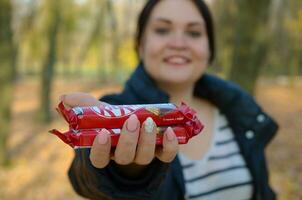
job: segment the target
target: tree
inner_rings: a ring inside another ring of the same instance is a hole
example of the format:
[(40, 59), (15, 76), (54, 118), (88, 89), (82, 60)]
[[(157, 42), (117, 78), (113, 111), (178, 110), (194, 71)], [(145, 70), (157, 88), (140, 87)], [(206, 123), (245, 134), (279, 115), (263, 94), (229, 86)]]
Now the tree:
[(217, 0), (213, 2), (213, 6), (215, 25), (215, 34), (217, 34), (216, 39), (217, 51), (218, 55), (215, 60), (215, 68), (211, 70), (220, 71), (225, 78), (229, 76), (232, 64), (230, 59), (233, 55), (234, 27), (234, 22), (236, 18), (237, 12), (237, 0)]
[(290, 17), (287, 22), (287, 28), (289, 32), (289, 35), (291, 39), (289, 43), (291, 47), (291, 49), (288, 66), (291, 86), (292, 85), (294, 85), (295, 81), (295, 76), (297, 76), (301, 67), (302, 59), (301, 60), (302, 50), (301, 46), (302, 38), (301, 34), (302, 28), (302, 11), (301, 7), (298, 8), (300, 8), (297, 12), (293, 12), (293, 16)]
[(0, 104), (0, 161), (1, 165), (9, 163), (9, 158), (7, 152), (7, 142), (10, 131), (11, 111), (11, 105), (13, 93), (13, 79), (15, 70), (14, 61), (15, 56), (14, 53), (15, 53), (13, 45), (13, 34), (11, 28), (11, 24), (12, 8), (11, 1), (7, 0), (1, 0), (0, 3), (0, 61), (1, 59), (0, 66), (0, 89), (1, 93)]
[(97, 64), (100, 74), (101, 80), (108, 81), (106, 79), (111, 80), (107, 77), (111, 76), (105, 68), (109, 67), (109, 66), (113, 68), (114, 73), (119, 65), (119, 58), (118, 56), (120, 44), (120, 39), (119, 35), (117, 28), (117, 17), (114, 8), (114, 3), (110, 0), (98, 0), (93, 3), (94, 6), (92, 11), (93, 15), (93, 22), (90, 30), (87, 37), (86, 37), (77, 60), (77, 65), (80, 66), (89, 52), (92, 47), (98, 50), (97, 54), (98, 54)]
[(119, 36), (117, 28), (117, 21), (113, 4), (111, 0), (107, 0), (107, 7), (108, 17), (110, 26), (110, 33), (112, 42), (111, 49), (111, 56), (112, 64), (115, 69), (119, 67), (118, 53), (120, 41), (119, 38)]
[[(90, 29), (81, 47), (81, 51), (77, 57), (78, 58), (76, 64), (79, 68), (80, 67), (87, 56), (88, 53), (92, 45), (102, 48), (100, 49), (104, 49), (105, 31), (106, 8), (105, 4), (106, 2), (102, 0), (98, 0), (91, 3), (93, 7), (92, 11), (93, 21)], [(104, 56), (99, 56), (98, 62), (103, 66), (104, 62)]]
[(271, 2), (270, 10), (269, 27), (270, 36), (269, 41), (269, 49), (270, 55), (269, 53), (267, 61), (268, 63), (268, 67), (266, 67), (266, 72), (272, 72), (269, 74), (280, 73), (285, 73), (287, 68), (283, 67), (288, 64), (289, 52), (290, 52), (288, 42), (289, 42), (288, 35), (285, 29), (285, 20), (288, 14), (289, 10), (289, 6), (288, 1), (284, 0), (275, 0)]
[(47, 38), (46, 39), (48, 48), (46, 56), (42, 67), (41, 76), (41, 80), (40, 103), (40, 109), (39, 114), (40, 119), (44, 122), (49, 122), (51, 119), (50, 105), (51, 103), (51, 86), (54, 72), (54, 68), (56, 61), (57, 57), (56, 53), (57, 43), (57, 39), (59, 31), (60, 17), (60, 12), (59, 1), (47, 0), (48, 16), (48, 20), (46, 24), (46, 34)]
[(234, 48), (233, 54), (232, 67), (230, 73), (229, 79), (234, 81), (238, 83), (250, 93), (252, 94), (254, 91), (256, 81), (260, 71), (263, 66), (266, 57), (267, 49), (267, 38), (268, 34), (266, 32), (267, 22), (269, 10), (270, 0), (256, 0), (252, 1), (248, 0), (241, 0), (237, 2), (238, 11), (235, 23)]

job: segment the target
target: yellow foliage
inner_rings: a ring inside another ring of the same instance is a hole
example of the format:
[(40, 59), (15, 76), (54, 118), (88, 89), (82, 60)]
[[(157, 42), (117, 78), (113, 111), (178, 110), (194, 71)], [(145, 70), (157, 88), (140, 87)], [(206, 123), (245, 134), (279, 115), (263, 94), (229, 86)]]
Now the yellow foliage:
[(119, 52), (118, 58), (121, 64), (121, 67), (128, 71), (132, 71), (136, 65), (137, 63), (137, 58), (136, 53), (134, 49), (134, 43), (133, 39), (128, 39), (123, 42), (122, 43), (120, 47)]
[(286, 25), (287, 30), (288, 28), (289, 33), (294, 40), (302, 42), (302, 33), (301, 35), (302, 29), (302, 9), (296, 14), (298, 15), (294, 18), (287, 20)]

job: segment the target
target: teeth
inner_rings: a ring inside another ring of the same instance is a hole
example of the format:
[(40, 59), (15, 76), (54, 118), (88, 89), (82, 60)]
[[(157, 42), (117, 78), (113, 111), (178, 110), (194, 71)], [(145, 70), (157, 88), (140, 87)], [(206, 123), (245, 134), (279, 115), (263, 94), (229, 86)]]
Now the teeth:
[(179, 57), (173, 57), (166, 60), (170, 63), (179, 64), (183, 64), (187, 63), (187, 60), (183, 58)]

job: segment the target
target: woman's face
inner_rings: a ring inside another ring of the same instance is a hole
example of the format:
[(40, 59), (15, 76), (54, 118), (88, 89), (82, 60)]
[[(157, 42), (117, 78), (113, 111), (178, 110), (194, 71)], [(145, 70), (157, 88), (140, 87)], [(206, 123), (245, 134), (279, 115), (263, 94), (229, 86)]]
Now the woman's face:
[(203, 74), (207, 66), (209, 58), (209, 47), (207, 34), (204, 20), (194, 3), (189, 0), (161, 0), (155, 7), (152, 12), (143, 37), (139, 51), (140, 52), (140, 56), (144, 63), (147, 71), (156, 82), (160, 84), (193, 84)]

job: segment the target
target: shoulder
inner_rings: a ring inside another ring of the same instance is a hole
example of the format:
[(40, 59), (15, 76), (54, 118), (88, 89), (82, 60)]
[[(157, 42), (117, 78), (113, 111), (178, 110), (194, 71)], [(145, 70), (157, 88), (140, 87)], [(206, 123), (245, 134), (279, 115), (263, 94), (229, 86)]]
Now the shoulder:
[(107, 94), (101, 97), (100, 100), (110, 104), (116, 105), (127, 104), (137, 104), (141, 103), (140, 96), (138, 95), (137, 94), (132, 87), (129, 87), (129, 84), (126, 84), (123, 89), (120, 93), (115, 93)]
[[(238, 85), (230, 81), (221, 78), (214, 75), (206, 74), (196, 83), (194, 93), (198, 96), (206, 99), (215, 105), (221, 110), (224, 111), (229, 109), (233, 109), (237, 107), (241, 107), (242, 106), (252, 108), (257, 108), (258, 106), (256, 102), (253, 97), (246, 92)], [(250, 104), (248, 105), (242, 105), (240, 104)]]
[(128, 101), (129, 99), (129, 95), (131, 94), (126, 94), (122, 92), (120, 93), (112, 94), (108, 94), (101, 97), (100, 100), (101, 101), (114, 105), (131, 104), (133, 104), (133, 101), (132, 103)]
[(272, 117), (267, 114), (258, 104), (254, 98), (254, 97), (249, 94), (236, 84), (230, 81), (224, 80), (220, 78), (213, 75), (206, 74), (200, 79), (196, 85), (195, 94), (212, 102), (227, 118), (231, 126), (235, 133), (242, 133), (248, 137), (250, 137), (252, 132), (260, 140), (266, 144), (270, 141), (275, 134), (278, 128), (277, 124)]

